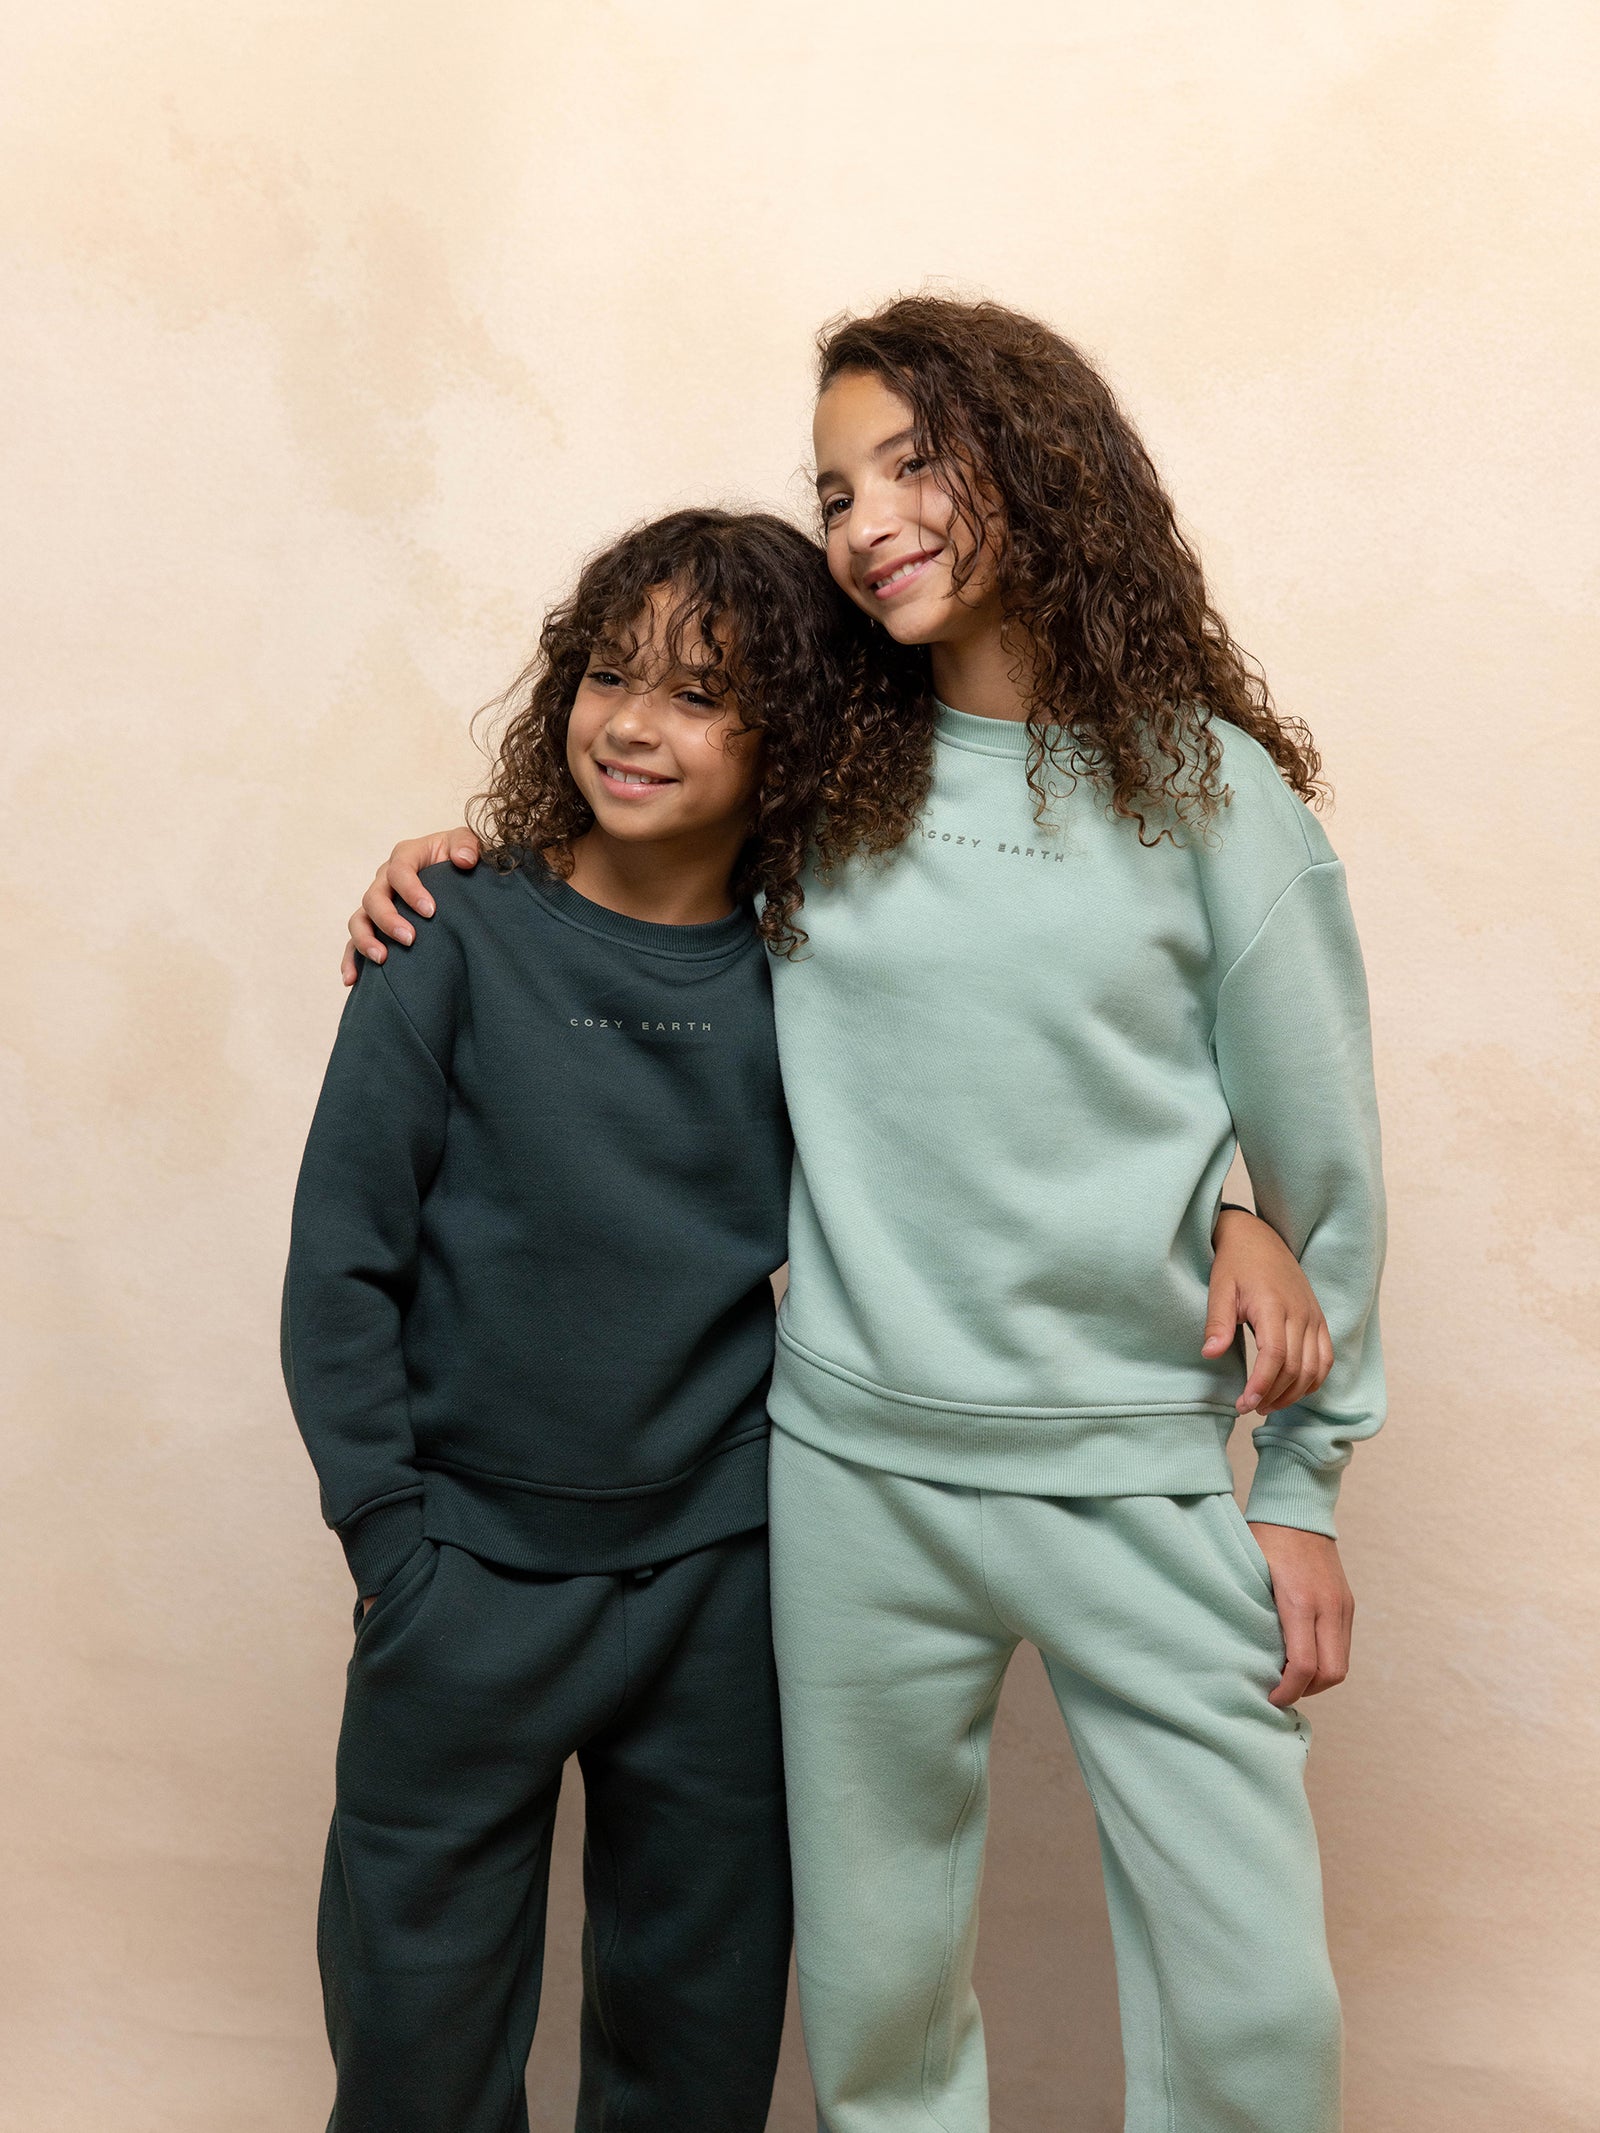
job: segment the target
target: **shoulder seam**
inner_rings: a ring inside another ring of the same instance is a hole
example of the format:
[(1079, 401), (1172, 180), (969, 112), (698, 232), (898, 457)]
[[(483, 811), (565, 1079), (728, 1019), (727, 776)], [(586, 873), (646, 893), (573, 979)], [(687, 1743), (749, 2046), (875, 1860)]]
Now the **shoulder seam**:
[(388, 979), (383, 964), (369, 963), (368, 967), (382, 980), (381, 988), (415, 1041), (419, 1045), (443, 1083), (448, 1081), (445, 1069)]
[(1311, 875), (1324, 872), (1343, 871), (1343, 862), (1336, 857), (1328, 860), (1312, 860), (1286, 883), (1264, 915), (1249, 939), (1234, 958), (1217, 983), (1218, 1001), (1229, 979), (1257, 944), (1283, 903), (1299, 885)]

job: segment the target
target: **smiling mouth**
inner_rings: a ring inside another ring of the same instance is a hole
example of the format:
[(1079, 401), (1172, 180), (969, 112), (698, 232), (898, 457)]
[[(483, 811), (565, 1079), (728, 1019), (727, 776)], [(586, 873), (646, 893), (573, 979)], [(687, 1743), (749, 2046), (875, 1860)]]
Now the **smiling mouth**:
[(881, 572), (870, 575), (865, 582), (867, 588), (877, 600), (887, 599), (919, 577), (940, 552), (936, 549), (911, 556)]
[(644, 771), (635, 766), (626, 766), (602, 760), (596, 766), (608, 788), (631, 797), (661, 790), (678, 782), (672, 778)]

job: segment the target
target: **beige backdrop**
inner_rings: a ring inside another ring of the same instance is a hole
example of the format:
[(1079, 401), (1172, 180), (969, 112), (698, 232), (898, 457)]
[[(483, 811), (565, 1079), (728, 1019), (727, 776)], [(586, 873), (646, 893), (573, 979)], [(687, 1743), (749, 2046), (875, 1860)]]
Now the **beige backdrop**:
[[(1572, 2133), (1597, 2125), (1595, 1559), (1596, 855), (1584, 510), (1597, 486), (1580, 400), (1594, 336), (1596, 17), (1580, 0), (1117, 0), (776, 8), (757, 0), (20, 0), (7, 12), (3, 166), (9, 801), (4, 825), (5, 1423), (3, 2123), (8, 2133), (306, 2133), (329, 2101), (310, 1938), (350, 1601), (276, 1377), (276, 1294), (294, 1166), (341, 998), (334, 970), (345, 911), (392, 838), (455, 818), (476, 771), (465, 719), (521, 662), (543, 601), (598, 535), (682, 499), (804, 500), (809, 335), (826, 315), (932, 278), (1038, 309), (1097, 353), (1145, 426), (1237, 630), (1324, 744), (1371, 965), (1395, 1215), (1387, 1310), (1395, 1419), (1347, 1490), (1347, 1556), (1361, 1604), (1355, 1676), (1317, 1706), (1313, 1778), (1349, 2020), (1352, 2133)], [(1119, 2124), (1103, 1912), (1077, 1780), (1031, 1659), (1008, 1692), (983, 1956), (1001, 2132)], [(570, 2125), (575, 1898), (569, 1816), (536, 2081), (540, 2128)], [(803, 2071), (791, 2047), (775, 2127), (806, 2125)]]

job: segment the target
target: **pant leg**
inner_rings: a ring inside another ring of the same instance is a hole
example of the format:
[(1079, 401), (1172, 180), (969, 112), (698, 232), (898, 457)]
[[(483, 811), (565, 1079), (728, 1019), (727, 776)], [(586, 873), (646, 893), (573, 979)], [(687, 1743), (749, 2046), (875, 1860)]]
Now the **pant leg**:
[(550, 1843), (562, 1764), (583, 1737), (608, 1716), (623, 1694), (622, 1621), (613, 1578), (532, 1578), (494, 1568), (457, 1549), (426, 1542), (395, 1577), (360, 1628), (350, 1668), (319, 1928), (319, 1959), (339, 2084), (329, 2133), (526, 2133), (525, 2070), (538, 2009)]
[(628, 1660), (627, 1690), (618, 1714), (579, 1751), (586, 1791), (585, 1997), (577, 2133), (760, 2133), (767, 2120), (784, 2015), (791, 1936), (791, 1902), (776, 1680), (771, 1648), (766, 1534), (756, 1530), (620, 1582)]
[(1317, 1848), (1304, 1788), (1304, 1722), (1266, 1701), (1282, 1667), (1282, 1641), (1264, 1562), (1231, 1496), (1049, 1500), (984, 1494), (985, 1543), (997, 1606), (1041, 1648), (1097, 1812), (1118, 1973), (1128, 2079), (1126, 2133), (1335, 2133), (1339, 2123), (1340, 2012), (1326, 1949)]
[(1016, 1637), (997, 1619), (984, 1594), (977, 1494), (855, 1467), (775, 1431), (770, 1489), (774, 1631), (780, 1678), (795, 1885), (797, 1958), (807, 2049), (825, 2133), (982, 2133), (989, 2120), (983, 2034), (971, 1978), (988, 1795), (988, 1759), (995, 1705)]

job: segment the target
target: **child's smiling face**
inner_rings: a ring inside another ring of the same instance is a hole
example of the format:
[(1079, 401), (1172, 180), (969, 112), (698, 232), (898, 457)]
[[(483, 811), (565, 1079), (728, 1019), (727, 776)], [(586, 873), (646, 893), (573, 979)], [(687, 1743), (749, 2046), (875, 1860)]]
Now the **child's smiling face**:
[(672, 587), (652, 588), (647, 609), (612, 643), (596, 643), (574, 699), (567, 734), (568, 765), (603, 835), (634, 844), (741, 831), (752, 816), (760, 773), (761, 734), (742, 727), (738, 699), (711, 666), (710, 649), (692, 622), (674, 648), (668, 624), (674, 600)]
[[(916, 452), (915, 411), (876, 372), (843, 371), (821, 393), (813, 420), (818, 489), (830, 573), (843, 592), (902, 644), (955, 644), (999, 627), (1002, 613), (992, 547), (979, 554), (975, 537), (927, 458)], [(962, 585), (955, 582), (957, 568), (970, 571)]]

